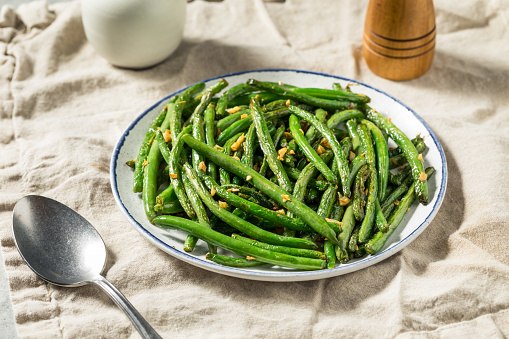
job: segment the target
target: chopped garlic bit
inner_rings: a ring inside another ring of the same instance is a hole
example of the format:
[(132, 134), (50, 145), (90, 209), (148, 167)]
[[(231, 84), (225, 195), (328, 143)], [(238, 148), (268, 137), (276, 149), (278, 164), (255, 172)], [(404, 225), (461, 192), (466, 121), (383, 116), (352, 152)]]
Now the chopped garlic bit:
[(246, 259), (249, 260), (256, 260), (256, 258), (251, 256), (246, 256)]
[(322, 138), (321, 145), (322, 143), (325, 147), (330, 149), (331, 147), (327, 140), (324, 138), (323, 140)]
[(284, 82), (280, 81), (277, 83), (281, 86), (284, 84), (282, 83)]
[(340, 226), (343, 224), (339, 221), (334, 219), (326, 218), (325, 217), (325, 221), (330, 222), (336, 223)]
[(425, 172), (421, 172), (419, 178), (420, 181), (423, 181), (427, 179), (427, 174)]
[(293, 150), (289, 150), (291, 151), (286, 152), (291, 155), (295, 154), (295, 151)]
[(366, 153), (362, 153), (361, 156), (364, 157), (366, 156)]
[(244, 143), (245, 138), (245, 134), (244, 133), (232, 144), (231, 149), (232, 151), (236, 151), (240, 146), (243, 141)]
[(299, 129), (299, 130), (303, 135), (304, 133), (305, 132), (301, 129), (303, 128)]
[(287, 107), (290, 106), (291, 102), (289, 99), (285, 102), (285, 104)]
[(358, 93), (358, 95), (362, 97), (366, 97), (366, 95), (361, 93)]
[(284, 134), (287, 139), (292, 139), (293, 137), (291, 133), (290, 132), (286, 132), (285, 130)]
[(283, 161), (284, 159), (284, 157), (285, 153), (286, 155), (287, 149), (288, 148), (284, 147), (277, 151), (278, 155), (278, 160)]
[(222, 147), (216, 144), (214, 147), (214, 149), (219, 150), (217, 151), (221, 151), (224, 149)]
[(316, 150), (317, 154), (319, 155), (323, 154), (326, 150), (325, 149), (322, 145), (319, 145)]
[(212, 186), (210, 193), (212, 197), (215, 195), (216, 191), (217, 190), (213, 187)]
[(280, 209), (280, 210), (275, 211), (279, 214), (285, 215), (285, 210), (284, 209)]
[(394, 205), (398, 206), (400, 202), (401, 201), (396, 200), (395, 202), (394, 200)]
[(255, 97), (255, 99), (259, 99), (259, 95), (258, 93)]
[(198, 168), (204, 172), (206, 172), (207, 167), (206, 166), (204, 161), (201, 161), (199, 164)]
[(240, 158), (236, 156), (232, 156), (233, 159), (240, 161)]
[(182, 104), (187, 102), (185, 101), (182, 101), (178, 102), (178, 104)]
[(169, 175), (171, 179), (175, 179), (179, 176), (177, 174), (171, 173)]
[(422, 154), (422, 153), (418, 155), (418, 159), (422, 161), (423, 163), (424, 161)]
[(354, 152), (350, 151), (349, 156), (349, 160), (352, 161), (355, 159), (356, 155)]
[(226, 109), (227, 112), (231, 114), (237, 113), (240, 109), (240, 107), (239, 106), (235, 106), (235, 107), (228, 109)]
[(169, 129), (168, 130), (167, 128), (163, 134), (164, 139), (166, 143), (172, 140), (171, 137), (171, 133)]
[(283, 199), (283, 202), (286, 202), (291, 200), (290, 196), (288, 195), (282, 194), (284, 195), (281, 195)]
[(246, 178), (246, 181), (248, 181), (252, 179), (252, 176), (248, 175)]
[(231, 192), (237, 192), (241, 190), (237, 188), (233, 188), (232, 187)]
[(350, 199), (347, 197), (340, 196), (339, 199), (340, 206), (346, 206), (350, 203)]
[(147, 159), (146, 158), (142, 164), (142, 166), (147, 166), (149, 163)]
[(390, 122), (392, 119), (389, 117), (386, 119)]
[(218, 201), (219, 204), (221, 208), (226, 209), (228, 205), (226, 202), (222, 201)]
[(240, 116), (241, 120), (246, 118), (249, 116), (247, 115), (249, 114), (245, 113)]

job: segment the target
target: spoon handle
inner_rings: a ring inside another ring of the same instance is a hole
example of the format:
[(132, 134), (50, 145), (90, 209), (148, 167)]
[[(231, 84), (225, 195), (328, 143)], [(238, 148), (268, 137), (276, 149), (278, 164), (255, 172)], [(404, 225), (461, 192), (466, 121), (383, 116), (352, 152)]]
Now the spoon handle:
[(120, 291), (105, 278), (100, 276), (96, 279), (89, 282), (93, 283), (105, 291), (118, 306), (124, 311), (140, 334), (144, 338), (161, 338), (155, 330), (151, 326), (134, 307)]

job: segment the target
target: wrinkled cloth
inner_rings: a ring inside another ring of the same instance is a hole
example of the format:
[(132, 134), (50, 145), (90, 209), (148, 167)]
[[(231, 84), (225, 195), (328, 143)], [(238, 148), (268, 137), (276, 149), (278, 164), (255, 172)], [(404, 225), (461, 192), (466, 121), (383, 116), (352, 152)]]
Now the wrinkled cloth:
[[(362, 33), (367, 1), (347, 0), (288, 0), (283, 3), (270, 3), (259, 0), (209, 2), (197, 0), (189, 3), (183, 42), (172, 56), (155, 67), (140, 71), (116, 68), (99, 56), (87, 41), (82, 27), (79, 1), (52, 5), (37, 1), (15, 8), (3, 6), (0, 15), (0, 239), (18, 334), (24, 338), (139, 338), (139, 334), (116, 305), (96, 287), (60, 288), (42, 281), (25, 265), (15, 247), (11, 231), (13, 205), (27, 193), (52, 197), (78, 211), (96, 227), (106, 243), (109, 258), (103, 274), (120, 290), (164, 338), (210, 338), (500, 338), (509, 337), (509, 195), (508, 184), (509, 113), (509, 0), (468, 0), (461, 2), (435, 1), (437, 32), (436, 54), (430, 70), (420, 78), (403, 82), (388, 81), (371, 73), (362, 56)], [(114, 146), (128, 125), (147, 108), (170, 93), (189, 84), (226, 73), (263, 68), (290, 68), (329, 73), (355, 79), (386, 91), (414, 109), (433, 128), (445, 151), (449, 175), (446, 195), (438, 214), (426, 230), (402, 251), (376, 265), (342, 276), (310, 282), (276, 283), (245, 280), (221, 275), (184, 263), (153, 246), (131, 226), (116, 205), (110, 188), (109, 163)]]

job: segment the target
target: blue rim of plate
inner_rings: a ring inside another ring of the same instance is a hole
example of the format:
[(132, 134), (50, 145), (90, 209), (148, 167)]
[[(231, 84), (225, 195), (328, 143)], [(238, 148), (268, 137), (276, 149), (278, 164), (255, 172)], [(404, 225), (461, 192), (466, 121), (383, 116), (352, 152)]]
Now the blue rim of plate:
[(155, 236), (138, 222), (130, 213), (122, 201), (119, 194), (116, 177), (117, 158), (126, 138), (141, 119), (164, 101), (193, 85), (186, 86), (170, 94), (151, 106), (136, 118), (123, 133), (113, 152), (110, 164), (110, 181), (115, 200), (122, 211), (132, 225), (153, 244), (176, 257), (182, 260), (205, 269), (216, 272), (220, 272), (226, 275), (256, 280), (279, 281), (298, 281), (322, 279), (350, 273), (375, 264), (399, 252), (425, 230), (439, 210), (445, 195), (447, 180), (447, 165), (443, 149), (437, 137), (426, 122), (412, 109), (396, 98), (379, 89), (358, 81), (343, 77), (320, 72), (292, 69), (259, 69), (223, 74), (199, 82), (207, 82), (223, 78), (251, 73), (276, 72), (290, 72), (317, 75), (359, 84), (385, 95), (401, 105), (415, 116), (427, 130), (437, 148), (441, 158), (442, 166), (442, 179), (439, 187), (438, 196), (432, 209), (425, 219), (415, 230), (392, 246), (374, 255), (370, 255), (352, 263), (341, 264), (332, 269), (311, 271), (273, 272), (245, 270), (221, 265), (194, 256), (178, 250), (167, 244)]

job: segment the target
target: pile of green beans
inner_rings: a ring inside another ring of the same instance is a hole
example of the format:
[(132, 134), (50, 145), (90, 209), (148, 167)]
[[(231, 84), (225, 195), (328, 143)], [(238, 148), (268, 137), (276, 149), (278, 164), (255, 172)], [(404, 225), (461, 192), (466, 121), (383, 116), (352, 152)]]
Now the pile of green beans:
[[(410, 139), (387, 118), (369, 106), (370, 98), (334, 83), (332, 89), (302, 88), (285, 84), (250, 79), (245, 83), (228, 88), (228, 83), (223, 78), (208, 88), (202, 83), (195, 84), (169, 100), (147, 130), (136, 158), (126, 163), (134, 169), (133, 192), (140, 193), (147, 219), (161, 228), (182, 230), (188, 234), (182, 248), (192, 253), (198, 240), (206, 241), (209, 251), (206, 258), (219, 264), (235, 267), (252, 267), (262, 265), (272, 265), (305, 270), (331, 269), (354, 258), (377, 253), (382, 249), (415, 200), (425, 205), (428, 201), (427, 180), (435, 170), (423, 165), (426, 146), (421, 136)], [(398, 146), (388, 149), (389, 137)]]

